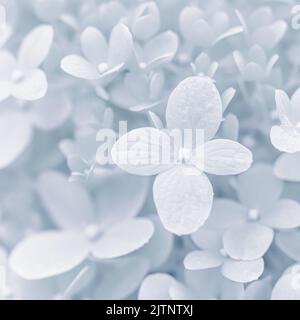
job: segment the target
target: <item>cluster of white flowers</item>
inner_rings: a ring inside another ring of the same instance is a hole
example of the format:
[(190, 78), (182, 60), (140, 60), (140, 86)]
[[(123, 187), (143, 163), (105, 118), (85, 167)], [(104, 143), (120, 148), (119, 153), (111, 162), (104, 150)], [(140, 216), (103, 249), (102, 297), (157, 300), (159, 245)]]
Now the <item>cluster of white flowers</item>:
[[(0, 299), (295, 299), (300, 300), (300, 31), (293, 27), (300, 18), (294, 15), (294, 1), (186, 0), (0, 0)], [(182, 135), (190, 134), (188, 144), (170, 143), (174, 131)], [(120, 123), (126, 121), (128, 132), (120, 132)]]

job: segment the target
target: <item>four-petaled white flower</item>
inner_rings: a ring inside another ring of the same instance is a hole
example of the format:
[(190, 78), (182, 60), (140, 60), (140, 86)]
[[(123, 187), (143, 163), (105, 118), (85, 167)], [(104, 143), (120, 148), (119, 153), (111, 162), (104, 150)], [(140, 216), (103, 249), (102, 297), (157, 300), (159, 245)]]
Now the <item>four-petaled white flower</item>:
[[(167, 130), (178, 129), (184, 131), (184, 129), (202, 130), (205, 138), (197, 145), (191, 145), (187, 148), (176, 145), (172, 151), (164, 142), (168, 141), (168, 131), (164, 131), (153, 128), (142, 128), (134, 130), (123, 136), (116, 142), (111, 152), (113, 161), (121, 168), (130, 173), (140, 175), (158, 175), (155, 180), (153, 188), (154, 199), (158, 213), (166, 229), (179, 235), (189, 234), (195, 231), (205, 222), (209, 215), (213, 200), (213, 191), (212, 186), (205, 173), (220, 175), (231, 175), (238, 174), (248, 169), (252, 162), (252, 153), (240, 144), (233, 141), (222, 139), (210, 140), (215, 136), (222, 120), (222, 101), (218, 91), (211, 79), (206, 77), (190, 77), (181, 82), (170, 95), (166, 112)], [(170, 163), (165, 163), (161, 157), (165, 151), (172, 153)]]
[(44, 97), (47, 91), (47, 79), (45, 73), (39, 68), (46, 58), (48, 54), (52, 44), (54, 32), (52, 26), (46, 25), (41, 25), (32, 30), (24, 39), (20, 47), (17, 59), (7, 50), (0, 50), (0, 102), (11, 96), (23, 100), (36, 100)]

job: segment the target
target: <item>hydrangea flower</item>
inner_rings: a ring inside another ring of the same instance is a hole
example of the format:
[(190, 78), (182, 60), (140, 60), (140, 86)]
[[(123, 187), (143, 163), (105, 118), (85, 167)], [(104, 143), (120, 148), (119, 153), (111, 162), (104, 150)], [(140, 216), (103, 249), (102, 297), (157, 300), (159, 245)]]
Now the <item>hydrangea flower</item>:
[(233, 57), (238, 69), (241, 74), (244, 81), (249, 81), (258, 82), (265, 81), (272, 76), (272, 72), (275, 65), (279, 57), (276, 53), (269, 59), (268, 59), (264, 50), (261, 46), (257, 45), (253, 45), (249, 50), (247, 50), (246, 56), (240, 51), (233, 51)]
[[(153, 223), (147, 218), (134, 218), (143, 203), (146, 192), (145, 185), (145, 180), (134, 178), (138, 185), (132, 184), (136, 190), (123, 189), (137, 197), (137, 191), (141, 197), (140, 202), (134, 202), (132, 208), (123, 219), (119, 220), (123, 207), (118, 207), (121, 203), (121, 197), (113, 209), (109, 204), (111, 216), (105, 216), (108, 197), (104, 190), (98, 197), (100, 214), (97, 218), (95, 209), (88, 194), (80, 184), (70, 184), (65, 176), (55, 172), (49, 172), (42, 175), (38, 183), (38, 190), (44, 203), (54, 222), (64, 230), (50, 230), (34, 234), (26, 238), (15, 247), (9, 258), (10, 268), (21, 277), (28, 280), (36, 280), (56, 276), (80, 266), (90, 255), (99, 260), (117, 258), (133, 252), (145, 245), (151, 238), (154, 232)], [(128, 199), (124, 193), (119, 196)], [(117, 185), (121, 182), (117, 180)], [(128, 181), (126, 178), (126, 186)]]
[(298, 128), (299, 124), (298, 106), (300, 101), (300, 89), (296, 90), (291, 99), (288, 96), (283, 90), (276, 90), (275, 96), (277, 111), (280, 121), (280, 125), (273, 126), (271, 130), (270, 135), (271, 141), (275, 148), (281, 151), (289, 153), (295, 153), (300, 151), (300, 137)]
[[(236, 142), (222, 139), (209, 141), (215, 136), (222, 119), (222, 101), (218, 91), (210, 78), (201, 77), (190, 77), (181, 82), (170, 95), (166, 112), (167, 129), (174, 129), (197, 128), (203, 130), (205, 139), (203, 159), (204, 163), (193, 155), (193, 150), (175, 150), (176, 164), (165, 164), (159, 163), (159, 155), (151, 152), (151, 144), (156, 143), (154, 138), (161, 137), (161, 142), (168, 133), (152, 128), (143, 128), (134, 130), (123, 136), (117, 141), (112, 150), (112, 158), (118, 166), (129, 173), (141, 175), (158, 175), (155, 180), (153, 188), (154, 199), (158, 213), (166, 229), (179, 235), (189, 234), (197, 230), (207, 219), (211, 209), (213, 198), (212, 186), (204, 172), (211, 174), (223, 175), (238, 174), (248, 169), (253, 161), (251, 151)], [(142, 138), (128, 147), (126, 141), (136, 141), (138, 137)], [(147, 165), (143, 165), (142, 158), (150, 159)], [(122, 164), (122, 159), (128, 159), (128, 163)], [(161, 149), (169, 147), (161, 145)]]
[(54, 32), (52, 26), (48, 25), (41, 25), (32, 30), (23, 40), (19, 50), (17, 60), (8, 50), (0, 50), (0, 72), (1, 76), (0, 81), (0, 102), (11, 96), (21, 100), (37, 100), (45, 96), (47, 89), (47, 79), (45, 73), (39, 68), (46, 58), (52, 44)]
[(86, 28), (82, 33), (80, 39), (82, 52), (84, 56), (76, 55), (70, 55), (65, 57), (61, 62), (61, 66), (64, 71), (72, 76), (87, 80), (101, 80), (104, 84), (108, 81), (112, 80), (115, 75), (125, 68), (132, 53), (133, 40), (129, 29), (124, 24), (120, 23), (113, 28), (108, 43), (105, 37), (100, 31), (93, 27)]

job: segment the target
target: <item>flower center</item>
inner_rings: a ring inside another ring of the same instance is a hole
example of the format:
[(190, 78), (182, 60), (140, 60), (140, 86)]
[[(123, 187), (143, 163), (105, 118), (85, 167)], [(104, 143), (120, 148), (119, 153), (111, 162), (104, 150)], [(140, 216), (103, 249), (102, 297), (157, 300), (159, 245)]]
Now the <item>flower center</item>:
[(180, 162), (180, 163), (184, 163), (187, 164), (191, 161), (192, 157), (192, 151), (190, 149), (186, 148), (180, 148), (179, 152), (179, 156), (178, 158)]
[(84, 233), (89, 240), (92, 241), (96, 240), (101, 234), (101, 232), (98, 225), (94, 224), (90, 225), (84, 230)]
[(106, 63), (100, 63), (98, 66), (98, 70), (101, 74), (106, 72), (108, 69), (108, 64)]
[(20, 70), (16, 70), (12, 73), (11, 80), (14, 82), (20, 82), (24, 77), (24, 73)]
[(147, 66), (148, 65), (144, 62), (140, 62), (139, 65), (139, 66), (141, 69), (145, 69)]
[(248, 219), (251, 221), (255, 221), (259, 220), (260, 216), (260, 214), (258, 210), (253, 208), (254, 209), (250, 209), (248, 213)]

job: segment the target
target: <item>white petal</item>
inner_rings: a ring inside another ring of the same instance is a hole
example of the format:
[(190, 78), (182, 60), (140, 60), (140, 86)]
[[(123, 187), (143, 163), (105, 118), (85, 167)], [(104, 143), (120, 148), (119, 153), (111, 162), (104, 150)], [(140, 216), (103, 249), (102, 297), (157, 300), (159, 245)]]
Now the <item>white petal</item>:
[(287, 126), (287, 127), (291, 125), (291, 123), (289, 119), (291, 115), (292, 106), (289, 97), (284, 90), (275, 90), (275, 95), (276, 109), (280, 120), (282, 125)]
[(88, 244), (86, 240), (76, 233), (72, 233), (53, 231), (46, 231), (48, 232), (37, 233), (27, 238), (17, 245), (12, 252), (9, 259), (10, 268), (21, 277), (28, 280), (35, 280), (42, 279), (62, 274), (80, 265), (88, 256)]
[(230, 199), (221, 198), (215, 199), (213, 205), (211, 213), (205, 224), (205, 227), (209, 228), (223, 231), (230, 227), (241, 224), (245, 222), (247, 218), (247, 210), (244, 206), (237, 202)]
[(270, 50), (276, 46), (280, 41), (284, 35), (288, 27), (287, 23), (282, 20), (278, 20), (276, 21), (270, 25), (259, 28), (253, 32), (251, 36), (253, 43), (259, 44), (259, 45), (268, 50)]
[(266, 279), (255, 281), (248, 285), (245, 291), (243, 298), (245, 300), (270, 300), (272, 288), (272, 284), (269, 278), (266, 278)]
[(23, 70), (29, 70), (37, 68), (43, 63), (47, 56), (51, 47), (53, 41), (54, 31), (52, 26), (48, 25), (41, 25), (32, 30), (25, 38), (22, 43), (19, 51), (18, 60), (19, 67)]
[(155, 2), (147, 2), (140, 5), (136, 11), (132, 28), (133, 33), (135, 38), (141, 41), (145, 41), (151, 38), (159, 31), (160, 27), (160, 12)]
[(237, 117), (233, 114), (231, 113), (226, 116), (224, 121), (223, 122), (219, 131), (220, 137), (221, 137), (225, 139), (236, 141), (238, 141), (239, 137), (239, 121)]
[(204, 130), (204, 136), (206, 141), (211, 139), (216, 133), (222, 120), (222, 102), (219, 93), (212, 80), (207, 77), (189, 77), (182, 81), (174, 90), (170, 95), (167, 107), (166, 114), (167, 127), (170, 129), (195, 129)]
[(274, 234), (273, 230), (257, 223), (247, 223), (242, 225), (231, 228), (226, 231), (223, 236), (223, 244), (225, 250), (231, 258), (239, 260), (254, 260), (262, 257), (266, 252), (269, 248), (272, 242)]
[(282, 199), (275, 203), (274, 207), (262, 215), (261, 222), (272, 228), (285, 229), (296, 228), (300, 226), (300, 206), (298, 202), (288, 199)]
[(12, 95), (16, 98), (18, 99), (32, 101), (37, 100), (43, 98), (46, 94), (48, 87), (47, 79), (45, 73), (42, 71), (38, 69), (30, 71), (25, 75), (25, 77), (21, 82), (17, 83), (14, 84), (12, 88)]
[(228, 107), (230, 103), (234, 97), (236, 93), (236, 90), (233, 88), (229, 88), (223, 92), (222, 95), (223, 111), (224, 113)]
[(108, 63), (109, 67), (113, 67), (125, 64), (127, 63), (130, 57), (133, 52), (133, 39), (128, 27), (121, 23), (120, 23), (114, 27), (111, 34), (109, 42)]
[(5, 50), (1, 50), (0, 53), (0, 83), (2, 79), (2, 81), (5, 81), (10, 80), (11, 77), (14, 70), (16, 70), (17, 66), (17, 63), (15, 58), (10, 52)]
[(42, 130), (52, 130), (60, 126), (68, 117), (71, 113), (72, 109), (71, 103), (69, 99), (62, 91), (52, 90), (46, 95), (45, 99), (34, 102), (30, 111), (30, 118), (33, 123), (37, 127)]
[(127, 174), (122, 172), (122, 173), (114, 175), (108, 179), (103, 181), (103, 183), (98, 186), (99, 190), (96, 197), (98, 221), (102, 228), (108, 225), (116, 223), (125, 219), (134, 217), (138, 215), (143, 206), (149, 191), (149, 182), (148, 178)]
[(283, 183), (278, 179), (274, 175), (272, 166), (262, 163), (253, 165), (248, 171), (238, 176), (237, 181), (237, 185), (236, 189), (239, 198), (241, 202), (250, 209), (261, 209), (268, 208), (274, 204), (279, 198), (282, 192), (283, 188)]
[(274, 147), (280, 151), (290, 153), (295, 153), (299, 151), (300, 151), (300, 135), (291, 133), (279, 126), (274, 126), (271, 128), (270, 137), (271, 141)]
[(154, 38), (147, 42), (144, 48), (145, 60), (144, 62), (149, 65), (157, 67), (160, 63), (158, 62), (166, 63), (172, 60), (177, 52), (178, 46), (178, 36), (174, 32), (170, 31), (165, 32), (160, 34)]
[(186, 269), (191, 270), (203, 270), (218, 267), (222, 265), (224, 258), (220, 253), (212, 251), (193, 251), (186, 256), (184, 260), (184, 265)]
[(110, 259), (120, 257), (128, 254), (133, 252), (142, 247), (150, 240), (153, 235), (154, 231), (154, 227), (152, 222), (147, 219), (140, 218), (136, 219), (129, 219), (115, 225), (105, 232), (103, 236), (92, 244), (92, 253), (96, 258), (101, 259)]
[(49, 171), (43, 173), (39, 178), (37, 186), (37, 190), (44, 206), (57, 226), (64, 229), (83, 231), (83, 229), (93, 223), (94, 223), (95, 214), (92, 202), (90, 196), (87, 192), (86, 189), (76, 182), (69, 182), (68, 177), (58, 172), (53, 171)]
[(244, 29), (242, 26), (235, 26), (237, 27), (233, 27), (228, 30), (220, 35), (215, 39), (214, 44), (216, 44), (221, 41), (225, 39), (241, 33), (245, 30)]
[(284, 154), (280, 155), (278, 159), (275, 161), (274, 170), (274, 174), (280, 179), (293, 182), (299, 182), (300, 180), (300, 152), (293, 154)]
[(253, 281), (258, 279), (262, 274), (264, 270), (264, 263), (263, 259), (261, 259), (250, 261), (236, 261), (229, 259), (227, 259), (224, 263), (222, 267), (222, 274), (230, 280), (237, 282), (244, 283), (252, 282)]
[(0, 102), (5, 100), (6, 99), (11, 95), (12, 91), (12, 83), (9, 81), (0, 81)]
[(148, 244), (145, 245), (140, 252), (140, 255), (147, 258), (149, 260), (151, 269), (156, 269), (156, 270), (165, 264), (170, 256), (174, 247), (174, 236), (166, 230), (161, 223), (157, 215), (149, 216), (149, 217), (154, 224), (155, 228), (154, 234)]
[(149, 269), (148, 263), (145, 259), (133, 257), (120, 260), (119, 259), (114, 262), (101, 266), (101, 278), (97, 282), (97, 286), (93, 295), (93, 298), (99, 300), (119, 300), (128, 298), (132, 294), (137, 290), (140, 284), (146, 275)]
[(289, 274), (283, 274), (276, 283), (273, 289), (272, 293), (271, 300), (300, 300), (300, 297), (299, 274), (287, 273)]
[(108, 45), (106, 39), (102, 33), (97, 29), (93, 27), (88, 27), (82, 32), (81, 37), (81, 45), (83, 53), (85, 56), (89, 61), (90, 62), (94, 64), (99, 64), (107, 61), (108, 49)]
[(296, 261), (300, 261), (300, 233), (299, 229), (294, 229), (296, 230), (291, 230), (283, 232), (278, 232), (275, 239), (277, 246), (290, 258)]
[(61, 64), (61, 68), (67, 73), (75, 77), (81, 78), (87, 80), (96, 80), (100, 78), (100, 74), (98, 71), (97, 67), (90, 63), (86, 60), (80, 56), (76, 55), (69, 55), (62, 59)]
[(191, 234), (191, 238), (194, 243), (200, 248), (204, 250), (211, 251), (216, 251), (221, 250), (222, 246), (222, 231), (220, 232), (212, 229), (206, 228), (206, 223), (205, 226), (198, 229), (195, 233)]
[(144, 279), (141, 285), (138, 295), (138, 299), (141, 300), (170, 300), (169, 290), (171, 286), (176, 285), (177, 282), (175, 278), (168, 274), (160, 273), (156, 273), (148, 276)]
[[(172, 160), (168, 159), (171, 153), (168, 148), (170, 140), (168, 135), (162, 131), (151, 127), (136, 129), (122, 136), (113, 146), (111, 153), (113, 161), (122, 169), (130, 173), (140, 175), (155, 175), (168, 169), (173, 164)], [(167, 157), (165, 160), (163, 156), (164, 153)]]
[(233, 175), (241, 173), (249, 169), (253, 161), (252, 152), (248, 149), (237, 142), (229, 140), (221, 139), (215, 139), (204, 144), (204, 166), (201, 168), (202, 164), (202, 159), (197, 159), (196, 162), (200, 169), (210, 174), (223, 175)]
[(169, 231), (178, 235), (190, 234), (196, 231), (207, 219), (211, 210), (213, 198), (213, 192), (211, 184), (207, 177), (195, 168), (191, 167), (179, 166), (171, 169), (164, 173), (161, 173), (155, 180), (153, 188), (154, 201), (159, 215), (165, 228)]
[(0, 114), (0, 148), (1, 152), (0, 159), (0, 167), (1, 169), (5, 168), (15, 161), (24, 151), (27, 147), (31, 141), (32, 137), (32, 130), (31, 125), (28, 119), (25, 114), (19, 113), (12, 112), (5, 114)]

